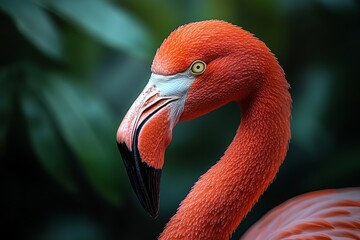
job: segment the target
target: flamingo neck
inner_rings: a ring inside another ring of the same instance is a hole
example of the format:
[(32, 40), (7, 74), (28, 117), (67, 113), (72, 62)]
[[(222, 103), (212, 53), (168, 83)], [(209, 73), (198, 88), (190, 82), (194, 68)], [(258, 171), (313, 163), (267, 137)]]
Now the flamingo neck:
[(291, 100), (288, 90), (288, 84), (282, 75), (279, 84), (271, 88), (265, 87), (249, 101), (240, 103), (242, 111), (241, 123), (232, 142), (221, 159), (201, 177), (181, 204), (176, 214), (169, 221), (159, 239), (210, 239), (228, 239), (242, 220), (272, 181), (285, 157), (290, 137), (290, 114)]

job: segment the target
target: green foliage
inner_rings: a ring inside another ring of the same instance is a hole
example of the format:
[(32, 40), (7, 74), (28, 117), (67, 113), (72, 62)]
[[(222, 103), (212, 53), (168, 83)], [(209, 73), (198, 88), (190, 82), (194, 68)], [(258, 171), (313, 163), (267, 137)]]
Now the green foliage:
[(38, 89), (36, 89), (36, 79), (32, 79), (33, 88), (29, 87), (29, 88), (22, 89), (20, 99), (21, 105), (21, 109), (25, 117), (25, 119), (29, 136), (32, 146), (45, 170), (67, 189), (73, 192), (76, 190), (76, 185), (69, 163), (69, 158), (66, 147), (63, 142), (57, 128), (55, 126), (52, 116), (45, 107), (43, 100)]
[[(121, 204), (121, 163), (116, 149), (115, 138), (117, 123), (114, 119), (113, 115), (99, 99), (95, 92), (82, 80), (83, 84), (79, 84), (79, 77), (86, 77), (99, 56), (94, 49), (101, 49), (100, 43), (135, 56), (143, 58), (148, 56), (152, 42), (151, 37), (141, 23), (125, 11), (106, 1), (97, 0), (85, 1), (47, 1), (17, 0), (12, 1), (0, 0), (0, 7), (13, 21), (19, 32), (49, 59), (34, 59), (35, 64), (27, 61), (23, 62), (23, 56), (11, 65), (5, 66), (0, 73), (1, 97), (0, 110), (1, 114), (0, 135), (0, 146), (5, 146), (11, 118), (14, 111), (11, 106), (19, 105), (19, 111), (23, 117), (30, 143), (39, 161), (49, 175), (71, 192), (77, 192), (78, 183), (74, 174), (74, 166), (78, 165), (90, 184), (99, 195), (111, 203), (117, 205)], [(54, 18), (52, 12), (56, 13), (61, 19)], [(71, 163), (74, 155), (77, 163)], [(91, 36), (99, 42), (91, 41)], [(62, 24), (69, 27), (61, 28)], [(61, 59), (61, 65), (56, 64)], [(21, 124), (16, 118), (17, 124)]]
[(131, 54), (142, 57), (149, 53), (151, 45), (151, 39), (149, 34), (143, 26), (133, 17), (128, 13), (113, 5), (106, 1), (98, 0), (79, 0), (75, 1), (71, 0), (44, 0), (44, 3), (48, 4), (56, 13), (68, 20), (72, 21), (100, 41), (111, 47), (119, 49)]
[(19, 31), (25, 36), (37, 47), (46, 54), (51, 57), (57, 59), (62, 59), (63, 57), (62, 46), (63, 48), (62, 40), (58, 31), (52, 20), (49, 16), (49, 14), (31, 0), (0, 0), (0, 9), (9, 14), (16, 24)]
[(64, 75), (50, 74), (47, 77), (47, 83), (43, 85), (40, 90), (45, 103), (52, 115), (54, 116), (55, 122), (62, 136), (66, 141), (77, 156), (81, 166), (89, 180), (99, 194), (103, 196), (114, 204), (120, 203), (120, 177), (119, 179), (120, 164), (116, 150), (114, 136), (116, 131), (115, 127), (117, 123), (113, 120), (110, 113), (106, 111), (106, 107), (96, 98), (90, 95), (77, 85), (71, 84)]
[[(2, 71), (2, 89), (8, 90), (1, 95), (3, 105), (0, 109), (2, 110), (1, 139), (3, 145), (10, 122), (11, 112), (10, 106), (19, 103), (21, 112), (24, 118), (30, 142), (33, 148), (45, 170), (69, 191), (75, 192), (78, 187), (72, 167), (70, 149), (75, 155), (82, 170), (97, 193), (115, 205), (121, 204), (120, 163), (114, 139), (117, 123), (105, 105), (96, 97), (70, 77), (57, 73), (45, 73), (40, 69), (24, 63), (13, 67), (5, 74), (6, 70)], [(20, 76), (21, 89), (16, 81)], [(11, 85), (8, 88), (5, 84)]]
[(329, 69), (323, 69), (319, 66), (317, 66), (312, 69), (304, 71), (304, 80), (302, 90), (302, 94), (294, 104), (292, 127), (292, 133), (294, 137), (294, 142), (305, 151), (310, 153), (315, 153), (316, 143), (320, 141), (323, 142), (323, 147), (329, 144), (326, 131), (323, 125), (322, 126), (324, 112), (327, 111), (327, 103), (331, 94), (333, 80)]

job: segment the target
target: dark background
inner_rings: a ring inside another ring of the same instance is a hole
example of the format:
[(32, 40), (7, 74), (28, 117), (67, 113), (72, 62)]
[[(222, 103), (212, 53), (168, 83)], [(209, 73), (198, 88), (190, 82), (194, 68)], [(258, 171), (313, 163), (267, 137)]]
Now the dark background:
[(161, 206), (158, 219), (152, 220), (142, 209), (131, 188), (115, 142), (116, 130), (125, 113), (145, 85), (150, 75), (151, 60), (162, 41), (173, 29), (185, 23), (206, 19), (222, 19), (243, 27), (265, 42), (278, 58), (292, 87), (291, 92), (293, 99), (292, 138), (288, 155), (276, 179), (232, 237), (236, 240), (250, 225), (271, 208), (296, 195), (319, 189), (360, 186), (359, 112), (360, 5), (356, 0), (269, 1), (206, 0), (163, 1), (99, 0), (0, 0), (0, 192), (0, 236), (7, 236), (11, 239), (71, 240), (94, 239), (155, 239), (199, 176), (219, 159), (230, 142), (240, 120), (237, 104), (231, 104), (196, 120), (178, 124), (174, 131), (173, 140), (166, 153), (161, 186)]

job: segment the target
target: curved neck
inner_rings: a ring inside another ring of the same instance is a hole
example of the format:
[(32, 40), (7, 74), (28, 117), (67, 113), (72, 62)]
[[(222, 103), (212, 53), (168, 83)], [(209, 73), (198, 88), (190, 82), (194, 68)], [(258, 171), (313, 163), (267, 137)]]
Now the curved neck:
[(172, 218), (161, 235), (159, 239), (206, 239), (210, 236), (214, 239), (228, 239), (233, 232), (274, 178), (286, 154), (290, 137), (290, 116), (291, 100), (288, 90), (288, 85), (284, 77), (282, 76), (277, 87), (263, 88), (250, 100), (240, 104), (242, 111), (241, 122), (234, 139), (219, 162), (210, 169), (202, 176), (182, 203), (177, 212)]

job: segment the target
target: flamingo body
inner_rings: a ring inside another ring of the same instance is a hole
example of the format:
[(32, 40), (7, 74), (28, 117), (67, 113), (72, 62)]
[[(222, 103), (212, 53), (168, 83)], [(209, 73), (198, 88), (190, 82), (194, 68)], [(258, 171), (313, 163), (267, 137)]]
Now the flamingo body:
[(350, 189), (326, 190), (318, 191), (305, 194), (298, 196), (287, 201), (269, 212), (265, 216), (249, 229), (241, 239), (244, 240), (260, 240), (264, 239), (273, 240), (286, 239), (290, 240), (301, 239), (317, 239), (321, 240), (342, 239), (360, 239), (360, 191), (356, 188), (348, 188)]
[[(132, 185), (143, 207), (152, 217), (156, 217), (159, 209), (159, 185), (165, 150), (172, 138), (172, 130), (179, 121), (189, 120), (203, 115), (232, 101), (237, 102), (241, 109), (241, 122), (233, 140), (220, 160), (204, 174), (200, 178), (180, 205), (177, 212), (170, 220), (158, 239), (184, 239), (188, 240), (205, 239), (228, 239), (262, 194), (274, 179), (286, 155), (290, 138), (291, 98), (288, 90), (289, 85), (279, 64), (265, 44), (243, 29), (223, 21), (211, 20), (184, 25), (178, 28), (165, 40), (156, 53), (152, 66), (152, 72), (149, 81), (124, 118), (117, 131), (117, 142)], [(334, 230), (333, 234), (345, 234), (357, 236), (359, 229), (359, 189), (352, 189), (315, 193), (292, 200), (270, 214), (245, 235), (244, 239), (291, 239), (315, 239), (317, 235), (328, 240), (326, 233)], [(338, 230), (338, 228), (349, 228), (349, 231)], [(334, 204), (333, 210), (325, 210)], [(289, 215), (296, 210), (296, 215)], [(292, 218), (296, 223), (289, 223)]]

